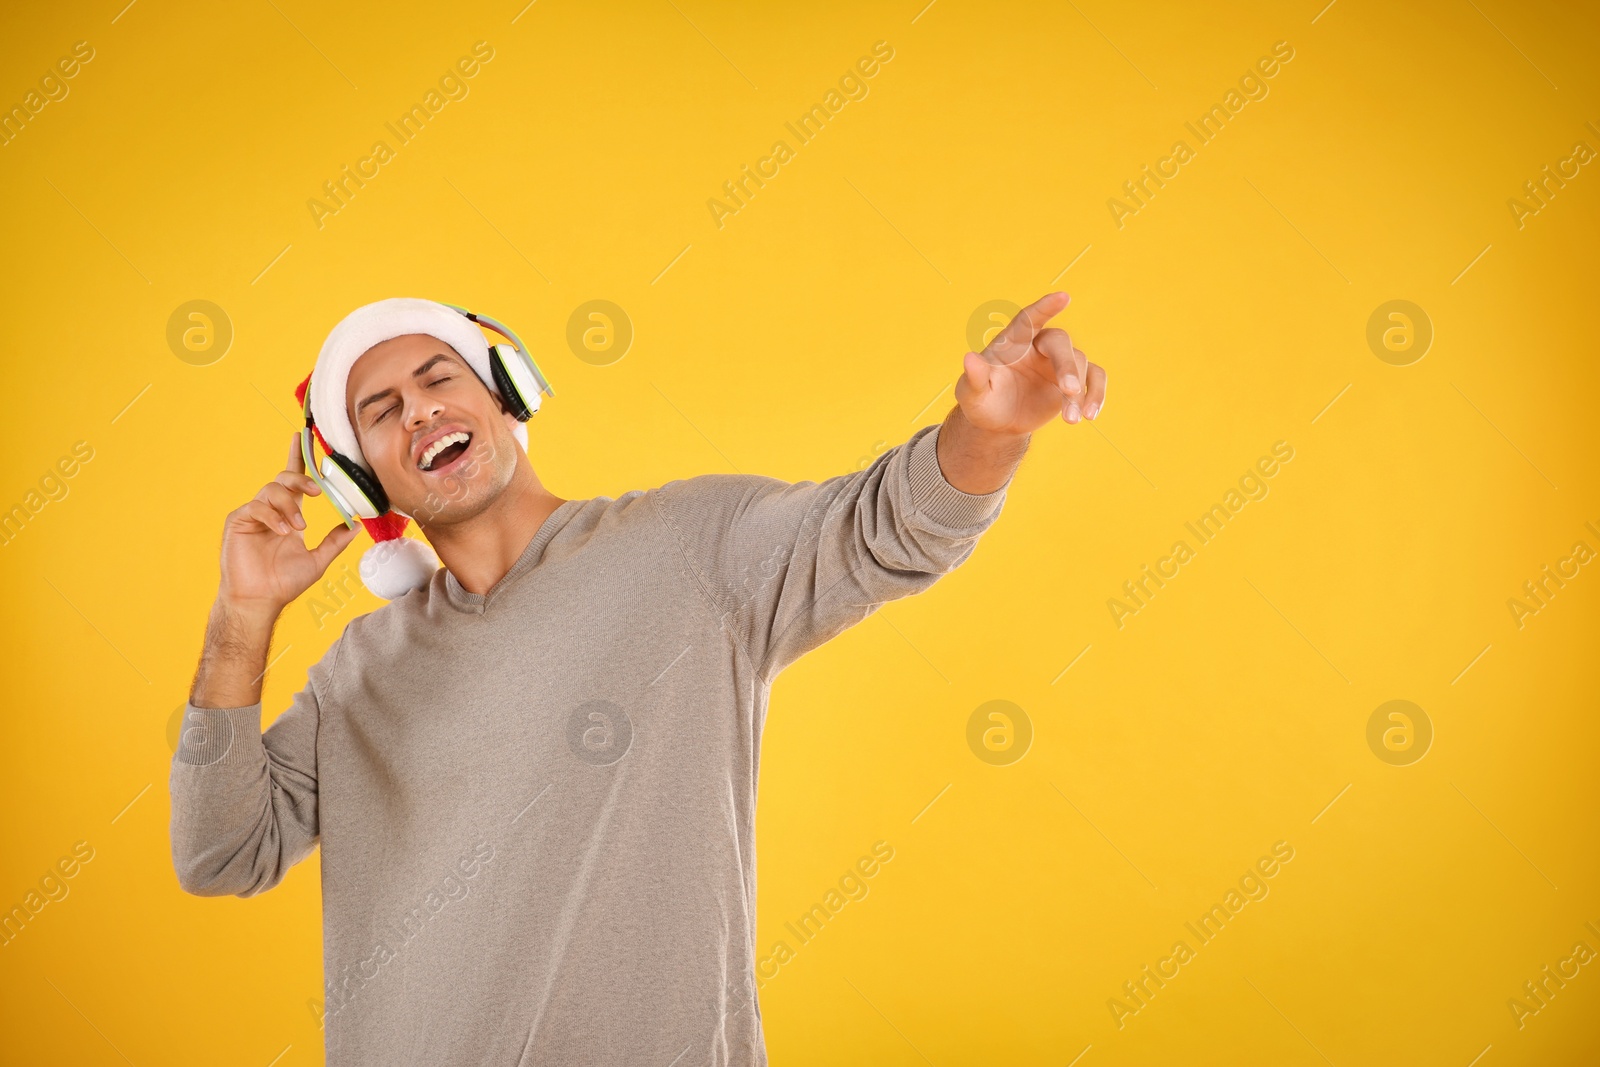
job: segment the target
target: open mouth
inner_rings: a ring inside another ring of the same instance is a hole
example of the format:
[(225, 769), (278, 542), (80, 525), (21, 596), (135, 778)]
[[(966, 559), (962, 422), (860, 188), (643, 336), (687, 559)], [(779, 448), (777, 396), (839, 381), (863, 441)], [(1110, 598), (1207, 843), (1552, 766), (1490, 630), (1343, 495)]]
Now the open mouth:
[(424, 451), (417, 464), (419, 470), (430, 472), (442, 470), (464, 455), (471, 441), (471, 435), (463, 431), (456, 431), (446, 435), (431, 443)]

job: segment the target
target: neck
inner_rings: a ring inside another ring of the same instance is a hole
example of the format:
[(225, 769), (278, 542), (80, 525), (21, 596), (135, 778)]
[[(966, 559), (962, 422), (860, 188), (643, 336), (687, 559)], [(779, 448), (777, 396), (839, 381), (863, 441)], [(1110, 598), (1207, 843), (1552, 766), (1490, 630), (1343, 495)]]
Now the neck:
[(526, 549), (544, 522), (565, 500), (545, 489), (528, 462), (518, 461), (512, 480), (488, 507), (469, 519), (456, 523), (419, 526), (445, 566), (465, 590), (474, 594), (486, 594), (509, 570)]

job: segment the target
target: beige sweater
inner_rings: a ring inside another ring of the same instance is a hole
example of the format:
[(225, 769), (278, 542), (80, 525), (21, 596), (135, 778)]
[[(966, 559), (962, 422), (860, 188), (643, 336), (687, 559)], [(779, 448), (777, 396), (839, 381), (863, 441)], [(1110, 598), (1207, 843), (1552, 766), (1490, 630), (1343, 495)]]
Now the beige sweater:
[(705, 475), (618, 497), (566, 501), (549, 517), (507, 575), (485, 596), (468, 593), (442, 568), (429, 585), (352, 621), (309, 673), (309, 683), (263, 735), (260, 707), (189, 709), (171, 773), (173, 859), (180, 884), (192, 894), (250, 896), (274, 887), (321, 842), (328, 1065), (384, 1065), (765, 1064), (766, 1058), (755, 986), (755, 817), (760, 748), (770, 684), (785, 666), (894, 599), (921, 592), (966, 559), (1001, 508), (1007, 487), (979, 497), (958, 491), (941, 476), (932, 425), (855, 473), (797, 485), (759, 476)]

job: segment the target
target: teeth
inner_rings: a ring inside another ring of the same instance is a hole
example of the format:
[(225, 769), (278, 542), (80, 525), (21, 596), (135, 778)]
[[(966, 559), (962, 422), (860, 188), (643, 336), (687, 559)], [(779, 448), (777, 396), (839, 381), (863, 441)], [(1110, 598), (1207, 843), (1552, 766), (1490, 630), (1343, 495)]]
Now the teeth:
[(424, 470), (430, 470), (434, 460), (441, 451), (450, 446), (457, 443), (467, 443), (470, 439), (469, 435), (463, 432), (458, 431), (449, 434), (432, 443), (424, 452), (419, 463), (419, 467)]

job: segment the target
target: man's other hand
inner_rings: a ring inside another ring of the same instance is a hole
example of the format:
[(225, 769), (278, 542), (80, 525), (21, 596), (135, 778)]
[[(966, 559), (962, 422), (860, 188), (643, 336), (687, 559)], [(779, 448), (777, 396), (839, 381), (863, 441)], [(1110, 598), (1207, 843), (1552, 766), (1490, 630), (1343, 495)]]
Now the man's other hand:
[(1069, 424), (1095, 418), (1104, 405), (1106, 374), (1101, 366), (1089, 362), (1064, 329), (1046, 327), (1046, 323), (1066, 307), (1071, 298), (1064, 291), (1046, 295), (1024, 309), (979, 353), (966, 353), (963, 374), (956, 384), (955, 397), (966, 419), (975, 428), (1001, 434), (1018, 435), (1030, 433), (1058, 415)]

